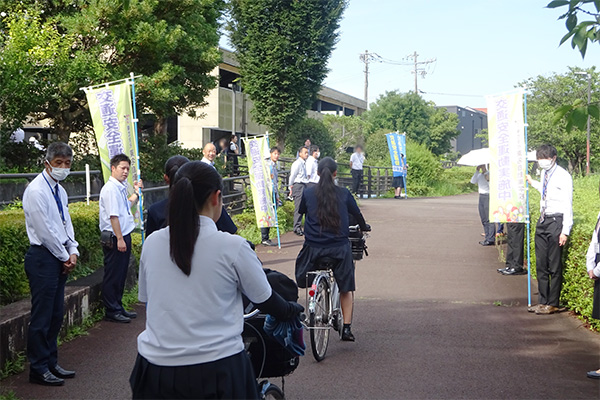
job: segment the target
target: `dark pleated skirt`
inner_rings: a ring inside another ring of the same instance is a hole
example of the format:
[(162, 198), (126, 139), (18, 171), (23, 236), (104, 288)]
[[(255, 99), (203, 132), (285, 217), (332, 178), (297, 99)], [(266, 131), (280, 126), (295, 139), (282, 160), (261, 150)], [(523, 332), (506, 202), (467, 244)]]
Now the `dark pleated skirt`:
[(307, 282), (306, 276), (307, 272), (316, 270), (315, 262), (324, 257), (329, 257), (336, 260), (339, 260), (339, 264), (333, 270), (334, 276), (341, 292), (355, 291), (355, 274), (350, 241), (345, 244), (340, 246), (323, 248), (310, 246), (305, 242), (296, 259), (295, 274), (298, 287), (304, 288), (312, 282)]
[(258, 399), (257, 382), (248, 355), (244, 352), (212, 362), (185, 366), (156, 366), (138, 354), (135, 365), (130, 378), (133, 399)]
[(593, 303), (592, 318), (599, 319), (600, 319), (600, 280), (595, 280), (593, 299)]

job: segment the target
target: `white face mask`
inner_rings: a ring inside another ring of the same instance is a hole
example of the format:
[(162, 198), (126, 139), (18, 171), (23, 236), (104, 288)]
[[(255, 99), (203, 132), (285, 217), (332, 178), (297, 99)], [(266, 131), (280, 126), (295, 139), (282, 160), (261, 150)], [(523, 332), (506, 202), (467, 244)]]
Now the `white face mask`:
[(316, 152), (315, 154), (315, 158), (319, 158), (320, 156), (320, 152)]
[(549, 159), (540, 159), (542, 160), (538, 160), (538, 164), (540, 167), (541, 168), (547, 171), (551, 169), (552, 168), (554, 164), (553, 160)]
[(53, 167), (48, 161), (47, 163), (51, 169), (49, 173), (50, 176), (57, 181), (61, 181), (65, 179), (70, 173), (70, 168), (65, 168)]

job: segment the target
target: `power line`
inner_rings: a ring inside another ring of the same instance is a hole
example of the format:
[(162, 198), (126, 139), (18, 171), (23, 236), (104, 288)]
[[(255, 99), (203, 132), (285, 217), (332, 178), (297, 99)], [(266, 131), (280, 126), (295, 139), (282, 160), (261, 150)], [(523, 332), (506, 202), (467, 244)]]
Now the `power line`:
[(365, 76), (364, 89), (364, 101), (367, 102), (367, 108), (368, 106), (368, 77), (369, 71), (368, 67), (370, 62), (382, 62), (381, 58), (378, 54), (374, 53), (369, 53), (369, 51), (365, 49), (365, 53), (359, 54), (359, 59), (365, 64), (365, 68), (364, 72)]

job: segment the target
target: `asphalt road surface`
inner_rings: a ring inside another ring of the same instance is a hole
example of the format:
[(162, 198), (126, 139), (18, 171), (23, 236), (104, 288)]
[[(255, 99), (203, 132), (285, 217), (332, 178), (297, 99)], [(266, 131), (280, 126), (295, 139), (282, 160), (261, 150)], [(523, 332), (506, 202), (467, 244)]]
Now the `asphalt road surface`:
[[(587, 330), (580, 321), (567, 313), (545, 316), (527, 313), (527, 276), (501, 276), (495, 270), (500, 267), (497, 248), (478, 246), (482, 229), (477, 212), (477, 194), (444, 198), (399, 200), (387, 199), (362, 201), (361, 208), (373, 231), (368, 241), (370, 255), (357, 264), (357, 287), (353, 328), (357, 341), (353, 343), (340, 342), (332, 334), (326, 359), (317, 364), (308, 348), (296, 371), (285, 379), (285, 392), (288, 399), (585, 399), (600, 398), (600, 382), (586, 378), (585, 371), (600, 368), (600, 336)], [(127, 326), (102, 321), (86, 335), (60, 347), (59, 359), (63, 367), (77, 369), (77, 377), (57, 389), (28, 384), (26, 372), (2, 382), (3, 389), (12, 390), (21, 399), (123, 399), (131, 397), (128, 380), (136, 355), (136, 336), (144, 328), (143, 307), (138, 306), (140, 317)], [(290, 233), (282, 237), (283, 249), (258, 247), (257, 251), (265, 266), (293, 276), (294, 261), (304, 240)], [(281, 379), (272, 379), (274, 383), (281, 385)]]

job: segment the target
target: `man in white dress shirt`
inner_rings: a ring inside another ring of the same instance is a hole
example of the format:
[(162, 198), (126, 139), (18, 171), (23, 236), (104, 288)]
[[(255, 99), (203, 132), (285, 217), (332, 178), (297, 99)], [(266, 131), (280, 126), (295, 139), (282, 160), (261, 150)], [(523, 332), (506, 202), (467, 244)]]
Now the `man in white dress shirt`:
[(101, 190), (99, 201), (99, 221), (100, 231), (109, 236), (107, 242), (103, 243), (104, 263), (104, 274), (102, 288), (102, 297), (105, 308), (105, 319), (113, 322), (128, 323), (133, 318), (137, 317), (137, 313), (128, 311), (123, 308), (122, 301), (131, 252), (131, 233), (135, 228), (135, 222), (130, 208), (139, 200), (138, 189), (143, 187), (142, 182), (134, 182), (134, 189), (133, 194), (129, 195), (127, 181), (131, 161), (125, 154), (117, 154), (111, 160), (111, 176)]
[(528, 309), (529, 311), (538, 314), (552, 314), (558, 311), (562, 281), (562, 250), (568, 239), (573, 222), (572, 202), (573, 192), (573, 185), (572, 178), (567, 171), (556, 164), (557, 154), (556, 148), (550, 145), (542, 145), (537, 150), (538, 165), (542, 168), (541, 182), (532, 180), (531, 175), (527, 175), (528, 183), (541, 193), (540, 210), (540, 218), (536, 226), (535, 239), (536, 265), (539, 297), (537, 305)]
[[(590, 244), (586, 256), (586, 267), (590, 280), (591, 278), (594, 282), (593, 305), (591, 318), (600, 319), (600, 215), (599, 213)], [(593, 379), (600, 379), (600, 369), (587, 372), (587, 377)]]
[(301, 224), (302, 220), (302, 214), (299, 213), (299, 209), (300, 203), (304, 189), (308, 181), (306, 166), (306, 160), (308, 157), (308, 149), (306, 146), (302, 146), (298, 151), (298, 157), (291, 167), (289, 181), (290, 196), (293, 198), (295, 207), (294, 214), (294, 232), (299, 236), (304, 235)]
[(76, 372), (63, 369), (57, 364), (57, 340), (63, 319), (64, 289), (68, 274), (75, 268), (79, 254), (72, 224), (68, 209), (68, 198), (65, 190), (58, 184), (69, 175), (73, 151), (66, 143), (56, 142), (49, 146), (44, 163), (46, 168), (27, 187), (23, 196), (23, 206), (28, 237), (31, 245), (25, 256), (24, 264), (31, 291), (31, 319), (28, 331), (27, 354), (30, 365), (30, 382), (51, 386), (59, 386), (64, 384), (64, 378), (74, 378)]
[(217, 154), (215, 145), (213, 143), (209, 142), (204, 146), (203, 151), (203, 157), (201, 161), (211, 165), (214, 166), (214, 161), (216, 157)]
[(355, 196), (359, 196), (360, 187), (362, 183), (363, 177), (363, 165), (365, 158), (362, 147), (363, 146), (357, 145), (355, 147), (355, 152), (351, 155), (350, 160), (350, 164), (352, 179), (352, 192)]
[(485, 165), (479, 165), (470, 182), (478, 185), (479, 199), (478, 208), (481, 221), (484, 231), (484, 240), (479, 242), (480, 245), (485, 246), (491, 246), (495, 245), (495, 224), (489, 222), (489, 204), (490, 200), (489, 193), (489, 172)]
[(318, 166), (318, 160), (320, 156), (320, 151), (318, 145), (311, 145), (309, 149), (309, 155), (306, 161), (306, 169), (308, 182), (306, 187), (310, 187), (316, 185), (319, 181), (319, 176), (317, 172)]

